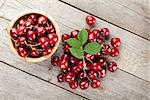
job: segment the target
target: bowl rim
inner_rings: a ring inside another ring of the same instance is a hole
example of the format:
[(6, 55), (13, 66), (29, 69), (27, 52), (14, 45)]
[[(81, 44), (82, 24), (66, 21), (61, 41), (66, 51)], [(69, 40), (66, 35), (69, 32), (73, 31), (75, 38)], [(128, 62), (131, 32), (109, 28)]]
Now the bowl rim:
[[(13, 52), (15, 54), (21, 59), (27, 62), (40, 62), (45, 60), (51, 57), (56, 51), (59, 46), (59, 44), (61, 39), (60, 35), (61, 36), (59, 28), (54, 18), (52, 17), (47, 13), (43, 11), (35, 9), (30, 9), (26, 10), (20, 13), (15, 17), (11, 20), (9, 27), (7, 28), (7, 32), (9, 33), (8, 35), (9, 37), (8, 41), (9, 39), (8, 43), (9, 41), (10, 48)], [(11, 28), (12, 27), (13, 27), (16, 21), (23, 16), (27, 15), (28, 14), (33, 14), (31, 13), (40, 14), (46, 16), (53, 24), (55, 28), (57, 36), (58, 36), (58, 40), (53, 48), (51, 53), (49, 55), (41, 56), (43, 57), (34, 58), (26, 57), (22, 57), (18, 54), (16, 49), (14, 48), (11, 38), (10, 34), (9, 36)]]

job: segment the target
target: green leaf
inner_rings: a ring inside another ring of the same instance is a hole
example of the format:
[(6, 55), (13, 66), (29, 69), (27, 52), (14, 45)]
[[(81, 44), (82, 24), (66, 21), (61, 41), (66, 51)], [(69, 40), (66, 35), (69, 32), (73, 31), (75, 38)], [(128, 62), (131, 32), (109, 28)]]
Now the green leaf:
[(84, 50), (85, 52), (91, 54), (95, 54), (99, 52), (100, 52), (100, 51), (102, 47), (98, 44), (100, 43), (94, 42), (90, 42), (92, 43), (87, 43), (89, 44), (85, 45)]
[(88, 36), (88, 32), (84, 29), (82, 29), (78, 34), (78, 40), (81, 41), (82, 46), (83, 45), (87, 42)]
[(67, 40), (67, 42), (70, 46), (80, 48), (81, 46), (81, 42), (75, 38), (71, 38)]
[(70, 51), (73, 56), (79, 59), (82, 59), (83, 55), (84, 57), (84, 52), (81, 48), (77, 48), (73, 47), (69, 49), (71, 50)]

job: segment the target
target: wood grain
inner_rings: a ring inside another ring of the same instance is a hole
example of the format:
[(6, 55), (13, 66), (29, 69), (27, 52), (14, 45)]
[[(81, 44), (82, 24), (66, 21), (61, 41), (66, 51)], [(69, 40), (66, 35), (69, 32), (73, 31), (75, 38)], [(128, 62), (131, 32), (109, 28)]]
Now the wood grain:
[(85, 99), (81, 97), (71, 93), (65, 90), (53, 85), (36, 78), (32, 76), (15, 69), (9, 66), (2, 63), (0, 63), (0, 100), (62, 100), (62, 98), (65, 98), (65, 100), (85, 100)]
[[(44, 1), (33, 0), (32, 2), (23, 0), (18, 2), (13, 0), (9, 1), (7, 1), (0, 11), (2, 11), (1, 15), (4, 19), (0, 18), (0, 27), (1, 25), (0, 34), (0, 38), (3, 37), (0, 43), (0, 60), (7, 63), (12, 65), (18, 68), (34, 75), (45, 80), (49, 80), (49, 81), (67, 89), (90, 99), (97, 100), (101, 99), (104, 100), (109, 99), (114, 100), (118, 100), (122, 99), (124, 100), (128, 99), (132, 100), (134, 99), (139, 100), (143, 99), (147, 100), (150, 99), (150, 83), (146, 81), (150, 81), (149, 72), (150, 74), (149, 60), (150, 56), (149, 52), (150, 48), (149, 45), (149, 41), (146, 40), (132, 34), (119, 28), (101, 20), (97, 19), (98, 21), (98, 27), (107, 27), (111, 30), (112, 36), (117, 36), (121, 38), (122, 40), (122, 47), (120, 52), (121, 54), (120, 58), (117, 61), (119, 68), (120, 68), (128, 72), (127, 73), (123, 71), (118, 69), (118, 71), (117, 72), (113, 74), (108, 72), (107, 77), (102, 80), (102, 85), (104, 85), (104, 88), (98, 89), (93, 89), (89, 88), (89, 89), (85, 91), (81, 91), (80, 89), (72, 90), (69, 88), (67, 84), (62, 84), (58, 83), (56, 77), (59, 72), (59, 68), (52, 68), (54, 69), (50, 72), (50, 76), (47, 70), (49, 66), (49, 60), (43, 61), (45, 62), (35, 63), (29, 63), (23, 62), (10, 52), (9, 47), (6, 41), (7, 41), (6, 33), (3, 29), (7, 27), (9, 22), (9, 21), (4, 20), (7, 19), (12, 19), (15, 15), (19, 13), (23, 10), (31, 8), (38, 9), (40, 9), (46, 11), (55, 18), (59, 25), (62, 33), (68, 33), (72, 30), (74, 29), (78, 29), (86, 26), (84, 20), (84, 19), (87, 14), (81, 11), (75, 9), (60, 2), (56, 1)], [(61, 55), (62, 52), (60, 48), (57, 53), (57, 55)], [(143, 79), (136, 78), (138, 77), (134, 77), (137, 76), (141, 78)], [(134, 76), (128, 73), (131, 73), (135, 75)], [(6, 12), (10, 12), (11, 13), (6, 13)]]
[(150, 1), (148, 0), (124, 0), (126, 1), (118, 0), (81, 0), (61, 0), (59, 1), (64, 1), (76, 7), (88, 12), (97, 16), (112, 23), (122, 27), (135, 33), (150, 40), (150, 13), (149, 15), (150, 9)]

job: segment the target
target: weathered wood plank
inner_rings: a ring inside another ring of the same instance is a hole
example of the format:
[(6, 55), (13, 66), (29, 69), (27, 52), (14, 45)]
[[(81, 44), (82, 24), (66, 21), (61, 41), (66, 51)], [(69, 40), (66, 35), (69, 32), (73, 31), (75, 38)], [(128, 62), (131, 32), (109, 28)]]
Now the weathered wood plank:
[[(102, 89), (95, 90), (90, 88), (89, 89), (85, 91), (81, 91), (80, 89), (72, 90), (69, 88), (67, 84), (61, 84), (57, 82), (56, 76), (59, 72), (58, 68), (54, 69), (54, 72), (51, 72), (51, 75), (48, 74), (47, 69), (49, 65), (49, 61), (48, 60), (40, 63), (27, 63), (23, 62), (17, 58), (14, 54), (11, 53), (8, 47), (8, 44), (4, 41), (7, 41), (6, 33), (1, 29), (4, 29), (8, 24), (9, 23), (2, 19), (1, 18), (0, 23), (1, 28), (0, 33), (4, 33), (0, 35), (0, 37), (3, 37), (0, 43), (0, 60), (8, 63), (39, 77), (46, 80), (49, 78), (51, 82), (63, 87), (74, 92), (82, 95), (91, 99), (97, 100), (102, 99), (102, 100), (111, 99), (117, 100), (124, 99), (131, 99), (129, 100), (135, 99), (140, 100), (141, 98), (147, 100), (150, 98), (150, 83), (142, 80), (131, 75), (120, 70), (113, 74), (108, 72), (107, 76), (106, 78), (102, 80), (102, 83), (105, 87)], [(109, 27), (113, 36), (119, 35), (117, 36), (121, 38), (123, 43), (122, 45), (121, 56), (117, 62), (118, 62), (119, 68), (123, 69), (131, 73), (148, 81), (149, 81), (149, 63), (149, 50), (150, 50), (148, 41), (116, 27), (105, 22), (97, 19), (98, 21), (99, 26), (97, 27)], [(45, 11), (48, 7), (49, 5), (48, 13), (52, 15), (55, 18), (59, 25), (62, 33), (69, 33), (72, 29), (81, 28), (86, 26), (83, 20), (86, 14), (80, 11), (66, 5), (57, 1), (47, 1), (50, 3), (45, 4), (46, 1), (37, 1), (37, 0), (32, 2), (26, 1), (27, 2), (23, 1), (26, 6), (24, 6), (21, 4), (15, 1), (11, 0), (6, 3), (1, 10), (2, 11), (3, 11), (1, 16), (5, 17), (6, 18), (11, 19), (17, 14), (21, 12), (23, 10), (28, 9), (30, 8), (27, 7), (40, 9)], [(60, 54), (60, 49), (57, 54), (61, 55)], [(6, 13), (6, 12), (10, 12), (11, 13)], [(139, 67), (142, 66), (144, 67)]]
[[(149, 15), (150, 9), (150, 4), (149, 0), (128, 0), (124, 1), (118, 0), (81, 0), (61, 0), (59, 1), (64, 1), (72, 5), (90, 13), (95, 15), (112, 23), (118, 25), (135, 33), (150, 40), (150, 13)], [(139, 9), (139, 11), (138, 11), (134, 9)]]
[(71, 93), (65, 90), (53, 85), (43, 81), (25, 73), (15, 69), (9, 66), (2, 63), (0, 63), (0, 100), (62, 100), (62, 98), (65, 98), (65, 100), (85, 100), (85, 99), (81, 97)]

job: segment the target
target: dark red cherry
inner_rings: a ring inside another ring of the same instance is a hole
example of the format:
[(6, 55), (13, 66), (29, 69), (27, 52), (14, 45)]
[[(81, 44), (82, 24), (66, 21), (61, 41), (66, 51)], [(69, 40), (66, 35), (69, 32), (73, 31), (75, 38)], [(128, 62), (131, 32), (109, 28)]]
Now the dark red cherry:
[(68, 50), (72, 47), (68, 44), (64, 44), (63, 46), (63, 50), (66, 52), (69, 52), (71, 50)]
[(117, 66), (116, 62), (112, 62), (108, 63), (108, 70), (111, 72), (115, 72), (117, 70)]
[(88, 32), (89, 35), (91, 33), (90, 29), (86, 29), (88, 28), (84, 29)]
[(57, 77), (58, 82), (64, 82), (64, 75), (63, 74), (59, 74)]
[(17, 50), (18, 54), (22, 57), (26, 57), (28, 54), (27, 50), (25, 49), (27, 48), (19, 47)]
[(43, 49), (49, 48), (50, 42), (49, 44), (49, 39), (46, 37), (40, 37), (38, 40), (38, 42), (41, 48), (45, 48)]
[(108, 28), (102, 28), (100, 31), (101, 36), (105, 37), (103, 38), (108, 38), (110, 36), (110, 32)]
[(69, 83), (70, 88), (75, 89), (78, 87), (78, 82), (75, 80)]
[(64, 54), (61, 56), (61, 60), (68, 60), (69, 58), (70, 57), (66, 54)]
[(75, 74), (72, 72), (66, 72), (65, 75), (65, 81), (67, 82), (71, 82), (75, 80)]
[(90, 79), (96, 79), (97, 77), (97, 73), (95, 71), (91, 70), (90, 70), (87, 74)]
[(92, 64), (91, 65), (91, 69), (95, 71), (103, 70), (102, 69), (100, 62), (96, 62)]
[(84, 72), (79, 72), (78, 74), (78, 78), (83, 79), (87, 76), (84, 76)]
[(76, 64), (78, 60), (74, 57), (72, 55), (69, 60), (72, 64)]
[(32, 14), (28, 16), (28, 20), (30, 20), (34, 22), (36, 21), (37, 16), (33, 14)]
[(35, 49), (33, 47), (29, 52), (32, 57), (38, 57), (40, 53), (38, 53), (40, 52)]
[(79, 85), (82, 90), (86, 90), (89, 86), (90, 82), (89, 83), (88, 79), (82, 79), (79, 84)]
[(18, 37), (16, 28), (12, 28), (10, 31), (10, 34), (12, 38), (16, 39)]
[(21, 26), (25, 24), (26, 20), (24, 18), (20, 18), (18, 21), (19, 26)]
[(97, 79), (93, 79), (91, 83), (91, 87), (94, 88), (99, 88), (101, 84), (100, 82), (101, 81)]
[(39, 37), (40, 36), (44, 36), (46, 31), (46, 28), (42, 26), (39, 26), (36, 31)]
[(46, 32), (49, 33), (54, 33), (55, 31), (55, 29), (52, 23), (50, 26), (46, 27)]
[(92, 42), (96, 41), (96, 35), (94, 33), (90, 33), (88, 37), (88, 42)]
[(37, 24), (42, 24), (43, 25), (47, 23), (47, 17), (45, 16), (40, 16), (37, 21), (39, 23)]
[(111, 49), (109, 45), (107, 44), (103, 44), (103, 46), (101, 50), (101, 53), (105, 55), (109, 55), (111, 51)]
[(78, 67), (80, 66), (72, 66), (72, 73), (73, 71), (76, 75), (81, 69)]
[(27, 39), (30, 41), (35, 41), (37, 35), (35, 31), (29, 30), (26, 34)]
[(112, 48), (111, 51), (110, 55), (113, 57), (117, 57), (119, 54), (119, 50), (116, 48)]
[(91, 26), (93, 26), (95, 24), (96, 20), (93, 16), (86, 16), (86, 20), (85, 18), (87, 24)]
[(97, 37), (99, 36), (100, 32), (101, 31), (97, 29), (93, 29), (91, 33), (95, 34)]
[(66, 42), (66, 40), (70, 38), (70, 35), (68, 34), (63, 34), (62, 37), (62, 42)]
[(18, 37), (17, 42), (17, 43), (21, 45), (25, 45), (26, 39), (23, 35), (22, 37)]
[(104, 69), (101, 70), (97, 72), (98, 74), (99, 79), (100, 78), (104, 78), (106, 75), (106, 70)]
[(53, 33), (48, 34), (47, 36), (49, 39), (49, 43), (54, 45), (58, 40), (58, 38), (57, 34)]
[(73, 38), (77, 38), (77, 37), (79, 30), (75, 30), (71, 32), (71, 37)]
[(44, 49), (42, 53), (42, 55), (48, 55), (52, 52), (52, 48), (50, 47), (45, 49)]
[(25, 35), (27, 30), (25, 26), (20, 26), (19, 28), (18, 26), (17, 33), (17, 34), (21, 36), (21, 35)]
[(111, 40), (111, 44), (112, 46), (118, 48), (116, 47), (120, 47), (121, 43), (121, 42), (120, 38), (112, 38)]
[(59, 62), (59, 57), (57, 56), (53, 56), (51, 59), (51, 63), (53, 66), (57, 66)]

